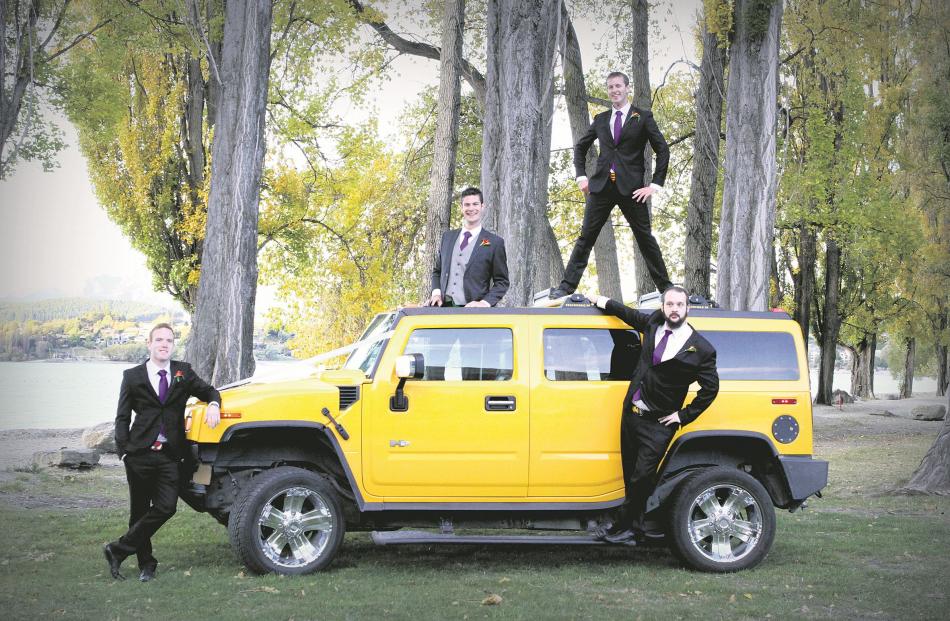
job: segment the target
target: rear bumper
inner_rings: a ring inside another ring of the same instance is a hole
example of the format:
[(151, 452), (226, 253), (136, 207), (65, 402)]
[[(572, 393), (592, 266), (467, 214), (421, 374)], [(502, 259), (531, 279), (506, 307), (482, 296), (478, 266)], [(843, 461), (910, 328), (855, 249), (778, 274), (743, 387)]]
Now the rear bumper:
[(823, 489), (828, 483), (828, 462), (823, 460), (816, 460), (809, 456), (779, 456), (779, 461), (783, 469), (791, 497), (795, 501), (799, 503)]

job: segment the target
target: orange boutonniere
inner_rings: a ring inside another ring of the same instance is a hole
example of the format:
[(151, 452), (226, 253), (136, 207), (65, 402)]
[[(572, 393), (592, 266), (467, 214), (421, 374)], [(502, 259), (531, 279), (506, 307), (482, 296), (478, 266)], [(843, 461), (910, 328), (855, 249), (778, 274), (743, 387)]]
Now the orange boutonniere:
[(482, 247), (486, 247), (491, 245), (488, 239), (487, 238), (481, 240), (480, 245)]
[(177, 370), (174, 377), (173, 383), (178, 383), (184, 380), (184, 374), (181, 370)]
[(631, 113), (631, 117), (637, 122), (639, 121), (640, 116), (639, 112), (634, 111), (634, 112)]

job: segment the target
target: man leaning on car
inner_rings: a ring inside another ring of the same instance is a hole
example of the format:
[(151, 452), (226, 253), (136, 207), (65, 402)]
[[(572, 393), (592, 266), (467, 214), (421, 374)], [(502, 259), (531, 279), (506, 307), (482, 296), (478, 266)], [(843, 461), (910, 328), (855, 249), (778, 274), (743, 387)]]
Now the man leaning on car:
[[(647, 500), (655, 489), (657, 468), (679, 425), (689, 424), (708, 408), (717, 395), (719, 387), (715, 348), (686, 322), (688, 311), (688, 295), (684, 288), (672, 286), (662, 294), (662, 308), (651, 314), (645, 314), (603, 296), (597, 297), (596, 306), (617, 317), (643, 333), (643, 345), (639, 363), (624, 400), (621, 421), (621, 452), (626, 498), (620, 517), (612, 527), (597, 529), (596, 537), (611, 543), (635, 543), (643, 534), (643, 515)], [(689, 387), (696, 380), (701, 388), (687, 408), (683, 406)]]

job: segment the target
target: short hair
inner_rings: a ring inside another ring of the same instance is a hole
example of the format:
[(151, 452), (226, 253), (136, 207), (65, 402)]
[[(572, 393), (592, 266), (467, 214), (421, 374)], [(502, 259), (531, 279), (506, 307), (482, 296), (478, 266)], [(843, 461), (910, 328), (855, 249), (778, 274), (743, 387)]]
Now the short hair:
[(480, 203), (484, 202), (483, 196), (481, 190), (475, 187), (468, 187), (462, 191), (460, 197), (460, 201), (468, 196), (473, 196), (477, 195)]
[(661, 295), (661, 303), (665, 304), (667, 292), (668, 293), (671, 291), (683, 293), (686, 298), (688, 305), (689, 299), (689, 294), (685, 288), (676, 285), (672, 285), (664, 291)]
[(174, 328), (168, 323), (163, 322), (157, 324), (152, 327), (149, 333), (148, 337), (148, 341), (151, 342), (153, 334), (156, 330), (163, 329), (167, 329), (171, 331), (173, 335), (173, 339), (177, 337)]
[(615, 71), (608, 74), (605, 80), (605, 82), (613, 78), (620, 77), (623, 79), (625, 85), (629, 86), (629, 78), (624, 72)]

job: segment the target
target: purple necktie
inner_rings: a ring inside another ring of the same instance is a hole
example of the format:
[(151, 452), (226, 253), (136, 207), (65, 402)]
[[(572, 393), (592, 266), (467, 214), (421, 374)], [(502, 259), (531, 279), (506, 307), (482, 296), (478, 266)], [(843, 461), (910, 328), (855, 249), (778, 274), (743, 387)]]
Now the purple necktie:
[[(653, 351), (652, 363), (654, 367), (662, 361), (662, 357), (667, 345), (668, 340), (672, 333), (672, 330), (666, 329), (662, 338)], [(632, 398), (632, 403), (641, 400), (641, 389), (638, 387)]]
[[(167, 398), (168, 392), (168, 388), (167, 371), (163, 369), (158, 371), (160, 377), (159, 382), (158, 396), (161, 403), (164, 404)], [(150, 448), (154, 451), (158, 451), (162, 449), (163, 445), (166, 441), (164, 422), (161, 422), (158, 436)]]
[(468, 244), (471, 237), (471, 232), (467, 231), (466, 230), (463, 234), (463, 240), (461, 244), (460, 245), (460, 251), (464, 251)]
[(669, 337), (672, 333), (672, 330), (666, 329), (663, 336), (657, 345), (654, 351), (652, 360), (654, 367), (662, 361), (662, 357), (668, 342)]
[(622, 127), (622, 119), (621, 121), (622, 111), (617, 110), (616, 114), (613, 131), (613, 135), (615, 144), (619, 144)]
[(164, 404), (167, 397), (168, 391), (167, 371), (163, 369), (158, 371), (160, 378), (159, 382), (158, 395), (160, 402)]

